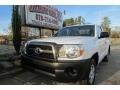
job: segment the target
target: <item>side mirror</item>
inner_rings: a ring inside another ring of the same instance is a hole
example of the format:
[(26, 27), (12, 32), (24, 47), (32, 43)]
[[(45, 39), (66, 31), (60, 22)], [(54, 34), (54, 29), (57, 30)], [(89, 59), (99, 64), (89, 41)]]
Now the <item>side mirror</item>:
[(105, 38), (109, 37), (109, 33), (107, 32), (101, 32), (99, 39), (100, 38)]

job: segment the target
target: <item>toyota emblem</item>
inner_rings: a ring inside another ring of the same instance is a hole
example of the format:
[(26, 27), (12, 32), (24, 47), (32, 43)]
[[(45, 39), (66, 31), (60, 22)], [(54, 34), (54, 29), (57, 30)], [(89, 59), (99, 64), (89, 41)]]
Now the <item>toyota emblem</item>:
[(42, 53), (44, 51), (40, 48), (35, 48), (35, 53), (38, 54)]

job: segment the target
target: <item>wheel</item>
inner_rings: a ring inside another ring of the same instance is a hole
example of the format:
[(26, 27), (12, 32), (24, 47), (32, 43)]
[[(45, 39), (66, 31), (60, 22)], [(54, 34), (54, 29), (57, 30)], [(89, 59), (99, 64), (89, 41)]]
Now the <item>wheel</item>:
[(94, 59), (92, 59), (90, 63), (88, 73), (87, 80), (86, 81), (88, 85), (93, 85), (95, 82), (95, 78), (96, 74), (95, 76), (96, 72), (96, 64)]
[(95, 76), (96, 72), (96, 66), (95, 59), (91, 59), (91, 61), (89, 65), (87, 76), (85, 80), (77, 81), (76, 84), (85, 85), (94, 85), (95, 81), (95, 78), (96, 74)]

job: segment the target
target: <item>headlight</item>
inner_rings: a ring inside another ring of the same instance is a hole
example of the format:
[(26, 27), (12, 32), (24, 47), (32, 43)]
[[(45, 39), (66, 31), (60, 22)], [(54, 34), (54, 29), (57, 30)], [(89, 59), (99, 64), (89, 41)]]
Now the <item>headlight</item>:
[(62, 58), (76, 58), (82, 56), (84, 52), (82, 47), (79, 45), (64, 45), (60, 48), (59, 53), (59, 57)]

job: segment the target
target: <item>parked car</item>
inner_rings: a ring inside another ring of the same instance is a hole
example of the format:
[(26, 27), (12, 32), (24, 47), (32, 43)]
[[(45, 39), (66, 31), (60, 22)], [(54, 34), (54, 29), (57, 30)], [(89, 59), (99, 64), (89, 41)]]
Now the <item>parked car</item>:
[(103, 32), (102, 28), (100, 26), (96, 25), (78, 25), (74, 26), (71, 26), (65, 27), (57, 32), (54, 36), (54, 37), (45, 38), (41, 39), (37, 39), (29, 41), (26, 43), (22, 52), (22, 66), (25, 68), (33, 70), (47, 75), (53, 77), (58, 81), (67, 82), (73, 82), (77, 81), (86, 80), (86, 83), (89, 84), (94, 84), (95, 81), (95, 77), (96, 67), (103, 59), (107, 61), (108, 61), (108, 57), (110, 53), (110, 45), (109, 36), (108, 32)]

